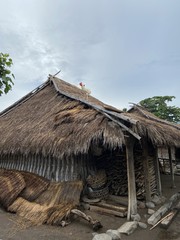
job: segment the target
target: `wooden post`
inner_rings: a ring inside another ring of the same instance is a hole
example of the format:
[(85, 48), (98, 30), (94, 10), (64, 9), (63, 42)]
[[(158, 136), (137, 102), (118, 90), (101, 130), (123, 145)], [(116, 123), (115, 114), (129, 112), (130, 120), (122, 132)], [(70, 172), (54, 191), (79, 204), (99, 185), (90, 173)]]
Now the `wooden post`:
[(128, 186), (128, 210), (127, 219), (129, 220), (131, 219), (131, 215), (133, 215), (137, 214), (137, 206), (136, 189), (135, 179), (134, 162), (134, 155), (133, 150), (134, 148), (135, 138), (129, 135), (125, 137), (126, 149), (127, 167)]
[(157, 187), (157, 192), (159, 196), (162, 196), (162, 187), (161, 182), (160, 171), (159, 164), (158, 153), (158, 149), (156, 146), (156, 155), (154, 163), (155, 163), (155, 172)]
[(174, 173), (172, 160), (171, 147), (168, 147), (169, 161), (170, 167), (171, 181), (171, 186), (172, 188), (176, 188), (174, 181)]
[(148, 153), (148, 144), (146, 140), (147, 139), (142, 139), (142, 147), (143, 163), (144, 176), (145, 188), (145, 192), (146, 202), (150, 202), (151, 200), (151, 188), (150, 181), (149, 170)]

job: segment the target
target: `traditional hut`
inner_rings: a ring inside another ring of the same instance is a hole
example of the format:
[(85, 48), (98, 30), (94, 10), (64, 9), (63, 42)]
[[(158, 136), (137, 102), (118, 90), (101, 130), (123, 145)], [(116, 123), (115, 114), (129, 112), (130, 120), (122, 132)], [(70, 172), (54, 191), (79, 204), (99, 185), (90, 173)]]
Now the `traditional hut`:
[[(100, 154), (106, 152), (113, 159), (113, 152), (120, 152), (131, 139), (140, 139), (140, 137), (130, 129), (130, 126), (136, 122), (123, 115), (122, 111), (105, 104), (91, 96), (81, 89), (55, 77), (50, 76), (46, 82), (11, 106), (0, 113), (0, 167), (9, 169), (13, 169), (31, 172), (38, 174), (52, 181), (68, 181), (80, 179), (85, 180), (89, 175), (93, 175), (98, 168), (96, 158)], [(128, 161), (132, 161), (133, 155), (131, 145), (128, 150)], [(135, 189), (134, 175), (131, 179)], [(134, 165), (129, 163), (130, 167)], [(104, 165), (100, 167), (104, 169)]]
[[(128, 195), (129, 200), (128, 211), (128, 219), (130, 219), (132, 214), (137, 214), (137, 196), (141, 197), (145, 194), (147, 200), (151, 199), (152, 194), (160, 190), (159, 174), (157, 161), (154, 157), (154, 146), (162, 145), (169, 146), (175, 146), (180, 144), (180, 130), (178, 126), (171, 124), (165, 123), (158, 119), (153, 120), (154, 116), (148, 117), (144, 113), (141, 115), (135, 111), (124, 113), (118, 109), (103, 103), (90, 95), (85, 91), (53, 76), (49, 76), (49, 80), (11, 106), (0, 113), (0, 167), (10, 169), (15, 169), (35, 173), (52, 181), (70, 181), (81, 180), (86, 181), (89, 175), (96, 175), (97, 171), (106, 170), (108, 185), (110, 193), (117, 195)], [(149, 174), (149, 161), (153, 169)]]
[(122, 115), (121, 111), (105, 104), (94, 98), (86, 94), (86, 92), (68, 83), (54, 77), (50, 76), (48, 81), (21, 99), (10, 107), (1, 112), (0, 117), (0, 163), (2, 167), (33, 172), (52, 180), (61, 181), (73, 180), (79, 177), (85, 179), (94, 168), (93, 154), (99, 146), (112, 150), (122, 147), (125, 142), (124, 137), (125, 131), (137, 139), (141, 138), (137, 134), (133, 133), (124, 123), (129, 123), (129, 118)]

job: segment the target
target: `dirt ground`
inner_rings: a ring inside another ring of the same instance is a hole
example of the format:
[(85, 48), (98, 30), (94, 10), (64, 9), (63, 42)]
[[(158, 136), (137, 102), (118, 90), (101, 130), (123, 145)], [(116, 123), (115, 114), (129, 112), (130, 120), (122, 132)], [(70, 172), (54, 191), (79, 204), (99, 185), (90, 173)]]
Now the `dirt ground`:
[[(91, 240), (93, 231), (90, 225), (86, 222), (84, 220), (76, 219), (69, 225), (63, 228), (61, 227), (49, 226), (45, 225), (33, 227), (27, 227), (25, 223), (17, 215), (5, 212), (0, 209), (0, 240), (5, 240), (9, 239), (16, 240), (35, 240), (39, 239), (48, 240), (54, 240), (58, 239), (65, 240)], [(125, 240), (127, 239), (132, 240), (138, 240), (142, 238), (146, 240), (169, 240), (173, 239), (176, 240), (180, 240), (180, 212), (167, 230), (163, 229), (158, 226), (152, 230), (150, 230), (151, 225), (146, 230), (138, 228), (132, 235), (128, 236), (122, 234), (120, 239)], [(103, 228), (97, 233), (103, 233), (110, 229), (116, 229), (120, 227), (126, 220), (125, 218), (113, 217), (99, 214), (92, 212), (87, 211), (86, 213), (89, 214), (96, 219), (100, 220), (103, 226)], [(180, 191), (180, 176), (175, 176), (176, 189), (172, 189), (170, 186), (170, 175), (162, 175), (163, 189), (163, 194), (167, 199), (175, 193)], [(147, 223), (147, 209), (142, 209), (138, 211), (141, 216), (141, 221)], [(157, 209), (161, 206), (157, 206), (156, 209)]]

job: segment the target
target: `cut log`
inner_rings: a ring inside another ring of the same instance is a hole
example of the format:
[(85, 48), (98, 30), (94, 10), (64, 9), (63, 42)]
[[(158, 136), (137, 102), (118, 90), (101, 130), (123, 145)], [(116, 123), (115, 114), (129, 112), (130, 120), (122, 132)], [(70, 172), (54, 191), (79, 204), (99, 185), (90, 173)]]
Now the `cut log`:
[(128, 206), (128, 198), (126, 197), (117, 196), (113, 195), (109, 195), (108, 199), (113, 201), (124, 206)]
[(173, 204), (174, 203), (180, 198), (180, 193), (177, 193), (175, 194), (171, 197), (167, 203), (166, 203), (161, 207), (153, 214), (151, 216), (148, 220), (148, 224), (153, 225), (155, 225), (167, 211), (169, 211)]
[(108, 215), (112, 215), (120, 217), (124, 217), (128, 215), (125, 213), (120, 212), (113, 210), (97, 206), (90, 205), (90, 211), (94, 211), (99, 213)]
[[(126, 197), (111, 195), (109, 195), (108, 199), (114, 202), (127, 207), (128, 205), (128, 198)], [(141, 201), (137, 200), (137, 203), (138, 207), (144, 205), (145, 205), (145, 203)]]
[(151, 231), (153, 229), (163, 221), (168, 218), (171, 217), (172, 213), (172, 212), (168, 214), (157, 222), (157, 223), (150, 228)]
[(180, 210), (180, 202), (179, 202), (174, 209), (170, 212), (170, 216), (166, 218), (162, 221), (161, 220), (160, 227), (167, 229), (175, 218), (179, 212)]
[(127, 213), (127, 208), (113, 205), (111, 204), (100, 202), (98, 203), (91, 203), (91, 205), (97, 206), (113, 210), (124, 213)]
[(177, 214), (178, 212), (178, 210), (174, 210), (170, 212), (169, 216), (168, 216), (163, 220), (161, 221), (160, 226), (163, 228), (167, 229)]

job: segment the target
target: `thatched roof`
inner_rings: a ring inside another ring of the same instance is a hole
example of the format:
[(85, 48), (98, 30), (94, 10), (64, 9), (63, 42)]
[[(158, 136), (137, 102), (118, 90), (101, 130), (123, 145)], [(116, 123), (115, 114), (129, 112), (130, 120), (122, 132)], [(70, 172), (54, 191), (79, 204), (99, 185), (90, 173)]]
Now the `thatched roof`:
[(157, 117), (142, 106), (134, 104), (132, 108), (130, 109), (126, 115), (126, 116), (130, 117), (130, 116), (137, 121), (136, 125), (132, 125), (132, 130), (142, 137), (144, 137), (150, 139), (154, 145), (165, 146), (173, 146), (180, 147), (180, 125), (163, 120)]
[(50, 155), (58, 157), (64, 154), (67, 155), (82, 153), (87, 153), (92, 142), (96, 143), (101, 141), (104, 144), (110, 148), (120, 147), (124, 142), (124, 131), (128, 132), (139, 139), (138, 135), (134, 133), (126, 126), (129, 122), (129, 118), (123, 114), (120, 110), (105, 104), (93, 97), (88, 95), (81, 89), (55, 77), (50, 76), (47, 82), (46, 82), (11, 106), (0, 113), (0, 154), (5, 153), (12, 153), (35, 154), (40, 153), (44, 155)]

